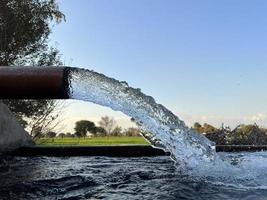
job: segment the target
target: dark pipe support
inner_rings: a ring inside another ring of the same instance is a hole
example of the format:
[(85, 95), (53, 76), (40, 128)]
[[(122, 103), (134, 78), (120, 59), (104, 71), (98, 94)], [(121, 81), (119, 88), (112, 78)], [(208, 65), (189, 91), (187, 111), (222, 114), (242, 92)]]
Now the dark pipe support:
[(6, 67), (0, 67), (0, 99), (68, 99), (69, 97), (68, 77), (69, 69), (68, 67)]

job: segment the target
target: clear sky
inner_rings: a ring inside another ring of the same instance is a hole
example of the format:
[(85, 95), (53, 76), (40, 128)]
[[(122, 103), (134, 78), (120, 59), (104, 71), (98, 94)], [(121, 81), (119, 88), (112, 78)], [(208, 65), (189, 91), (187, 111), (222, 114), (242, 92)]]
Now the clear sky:
[[(223, 122), (232, 126), (239, 123), (251, 123), (256, 122), (267, 127), (267, 0), (224, 0), (218, 1), (208, 0), (73, 0), (60, 0), (60, 9), (66, 14), (66, 22), (54, 27), (51, 37), (51, 44), (56, 43), (61, 52), (65, 65), (87, 68), (100, 72), (117, 79), (127, 81), (131, 86), (141, 88), (143, 92), (152, 96), (159, 102), (171, 110), (190, 125), (195, 121), (206, 122), (217, 125)], [(74, 103), (68, 109), (65, 117), (69, 120), (87, 117), (97, 119), (106, 113), (123, 121), (125, 116), (91, 104)]]

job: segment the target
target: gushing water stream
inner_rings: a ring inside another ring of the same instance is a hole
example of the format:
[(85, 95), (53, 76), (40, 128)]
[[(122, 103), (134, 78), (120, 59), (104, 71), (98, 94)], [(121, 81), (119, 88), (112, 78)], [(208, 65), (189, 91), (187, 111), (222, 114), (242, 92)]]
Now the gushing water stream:
[(194, 168), (197, 166), (214, 160), (216, 156), (213, 144), (205, 137), (188, 128), (179, 118), (161, 104), (157, 104), (153, 98), (142, 93), (140, 89), (135, 89), (129, 86), (126, 82), (122, 82), (90, 70), (80, 69), (75, 69), (70, 71), (69, 76), (70, 98), (92, 102), (100, 105), (109, 107), (116, 111), (120, 111), (133, 118), (133, 119), (141, 129), (145, 137), (153, 144), (160, 142), (167, 150), (171, 152), (172, 156), (179, 164), (183, 168)]
[(267, 170), (266, 162), (266, 153), (242, 154), (216, 154), (214, 144), (205, 137), (188, 128), (183, 121), (162, 105), (155, 102), (153, 98), (142, 93), (140, 89), (135, 89), (129, 86), (126, 82), (122, 82), (90, 70), (80, 69), (71, 69), (68, 76), (70, 97), (76, 99), (92, 102), (100, 105), (109, 107), (116, 111), (120, 111), (133, 118), (142, 131), (144, 135), (152, 144), (157, 144), (159, 140), (166, 150), (171, 152), (173, 158), (176, 159), (178, 171), (191, 175), (198, 180), (202, 180), (213, 184), (222, 185), (229, 187), (235, 187), (246, 190), (251, 188), (266, 189), (266, 175), (265, 171)]

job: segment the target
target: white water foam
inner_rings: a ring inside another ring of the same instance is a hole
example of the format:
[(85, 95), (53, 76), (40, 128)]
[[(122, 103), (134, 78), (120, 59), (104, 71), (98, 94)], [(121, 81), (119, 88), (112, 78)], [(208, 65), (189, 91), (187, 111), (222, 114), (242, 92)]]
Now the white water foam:
[(214, 145), (205, 137), (188, 128), (177, 116), (160, 104), (157, 104), (153, 98), (142, 93), (140, 89), (135, 89), (129, 86), (126, 82), (122, 82), (90, 70), (80, 69), (71, 69), (69, 74), (70, 96), (72, 98), (92, 102), (100, 105), (109, 107), (116, 111), (120, 111), (129, 116), (132, 117), (137, 124), (142, 130), (144, 135), (152, 144), (156, 144), (159, 141), (167, 150), (171, 152), (172, 156), (179, 164), (180, 168), (195, 168), (203, 163), (208, 163), (215, 159), (216, 155)]
[(267, 190), (267, 152), (254, 152), (232, 153), (227, 153), (217, 153), (220, 159), (210, 165), (202, 165), (196, 170), (190, 170), (191, 176), (195, 179), (199, 179), (203, 180), (207, 184), (211, 184), (240, 190), (245, 191), (253, 189), (262, 190)]

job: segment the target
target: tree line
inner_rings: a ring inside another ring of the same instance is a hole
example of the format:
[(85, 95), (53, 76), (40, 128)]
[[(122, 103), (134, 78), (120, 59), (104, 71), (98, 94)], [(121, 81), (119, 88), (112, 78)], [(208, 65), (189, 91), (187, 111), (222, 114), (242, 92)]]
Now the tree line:
[(233, 129), (232, 130), (229, 126), (225, 126), (222, 124), (221, 128), (217, 128), (209, 124), (205, 123), (202, 126), (200, 123), (196, 122), (192, 128), (192, 129), (201, 134), (203, 134), (209, 139), (214, 142), (218, 145), (267, 145), (267, 129), (259, 126), (256, 124), (251, 124), (247, 125), (243, 124), (239, 125)]
[(140, 131), (138, 128), (130, 127), (126, 129), (124, 129), (120, 126), (117, 125), (117, 123), (114, 118), (107, 116), (103, 116), (105, 117), (101, 117), (100, 121), (98, 122), (99, 126), (97, 126), (94, 122), (87, 120), (80, 120), (76, 122), (75, 121), (74, 133), (61, 133), (57, 134), (57, 133), (52, 131), (41, 133), (43, 132), (36, 132), (34, 136), (36, 138), (46, 137), (50, 138), (57, 137), (80, 137), (78, 138), (86, 137), (91, 136), (89, 137), (106, 136), (140, 136)]

